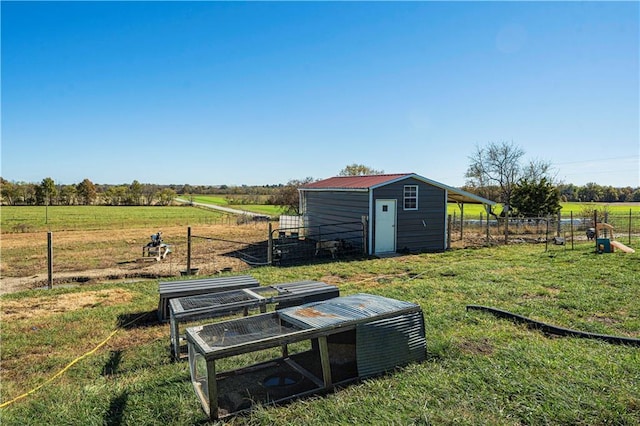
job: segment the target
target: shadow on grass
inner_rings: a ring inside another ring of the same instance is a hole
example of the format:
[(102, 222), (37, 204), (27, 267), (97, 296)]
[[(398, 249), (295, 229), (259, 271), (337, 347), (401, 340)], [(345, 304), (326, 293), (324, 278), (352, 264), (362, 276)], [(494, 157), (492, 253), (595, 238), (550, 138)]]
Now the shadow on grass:
[(122, 357), (122, 350), (112, 350), (108, 360), (103, 367), (101, 374), (103, 376), (109, 376), (117, 373), (118, 368)]
[(123, 420), (124, 411), (126, 407), (128, 399), (128, 391), (123, 391), (118, 395), (110, 401), (109, 407), (107, 411), (104, 416), (103, 423), (106, 426), (118, 426), (122, 424)]
[(160, 323), (157, 317), (157, 310), (146, 312), (139, 312), (124, 314), (120, 314), (118, 317), (118, 327), (127, 330), (132, 329), (149, 327), (158, 325)]

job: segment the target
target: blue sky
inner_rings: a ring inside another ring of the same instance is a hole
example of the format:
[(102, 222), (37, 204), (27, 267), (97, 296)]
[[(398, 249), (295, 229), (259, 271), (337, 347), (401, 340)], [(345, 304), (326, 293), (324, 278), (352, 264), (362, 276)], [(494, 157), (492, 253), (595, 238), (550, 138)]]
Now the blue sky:
[(294, 179), (331, 177), (349, 164), (357, 163), (390, 173), (413, 172), (448, 185), (461, 186), (473, 151), (492, 142), (511, 141), (526, 152), (525, 160), (544, 160), (554, 164), (558, 181), (640, 187), (639, 2), (575, 2), (123, 2), (2, 2), (2, 177), (12, 181), (39, 182), (47, 176), (62, 184), (78, 183), (87, 177), (95, 183), (126, 183), (260, 185), (284, 183)]

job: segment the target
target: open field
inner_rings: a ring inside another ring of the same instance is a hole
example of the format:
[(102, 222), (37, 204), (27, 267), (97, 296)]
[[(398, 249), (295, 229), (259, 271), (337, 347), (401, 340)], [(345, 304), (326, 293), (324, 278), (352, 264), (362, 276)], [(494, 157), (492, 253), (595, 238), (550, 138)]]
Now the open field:
[(240, 210), (244, 210), (252, 212), (264, 214), (275, 218), (276, 217), (282, 214), (282, 208), (278, 206), (266, 204), (235, 204), (229, 203), (228, 199), (223, 196), (218, 196), (201, 195), (190, 197), (191, 201), (206, 204), (210, 204), (222, 206)]
[[(640, 203), (636, 202), (622, 203), (590, 203), (566, 202), (561, 204), (562, 208), (561, 212), (564, 216), (568, 216), (572, 211), (576, 216), (584, 212), (589, 212), (595, 209), (602, 211), (606, 211), (614, 215), (619, 215), (628, 214), (631, 209), (633, 215), (640, 214)], [(464, 214), (466, 218), (478, 218), (481, 213), (486, 217), (486, 213), (482, 205), (476, 205), (470, 204), (464, 206)], [(453, 214), (460, 215), (460, 208), (455, 204), (448, 204), (448, 214)], [(499, 214), (503, 210), (500, 204), (493, 209)]]
[[(590, 244), (575, 250), (542, 251), (535, 245), (516, 245), (287, 268), (264, 267), (249, 271), (264, 285), (302, 279), (315, 279), (338, 285), (343, 295), (367, 292), (419, 303), (424, 310), (427, 335), (428, 361), (401, 369), (392, 374), (347, 387), (325, 397), (308, 398), (280, 407), (266, 407), (244, 417), (232, 419), (229, 424), (469, 424), (519, 425), (524, 424), (639, 424), (640, 416), (640, 349), (584, 339), (552, 337), (485, 313), (464, 310), (467, 304), (490, 305), (560, 326), (606, 334), (640, 338), (640, 257), (638, 253), (595, 255)], [(168, 350), (169, 326), (154, 321), (158, 302), (157, 280), (84, 285), (47, 291), (27, 291), (2, 296), (2, 404), (42, 384), (43, 388), (1, 409), (2, 425), (131, 424), (207, 424), (206, 418), (193, 392), (186, 363), (171, 363)], [(67, 365), (103, 343), (97, 351), (81, 359), (54, 380), (47, 381)]]
[[(139, 207), (61, 206), (49, 207), (47, 212), (44, 207), (12, 207), (4, 206), (1, 217), (2, 243), (0, 261), (0, 294), (21, 289), (44, 287), (47, 281), (47, 229), (53, 230), (54, 284), (67, 284), (81, 282), (94, 282), (102, 280), (154, 278), (177, 276), (186, 267), (187, 239), (187, 227), (191, 225), (193, 235), (215, 238), (217, 242), (196, 238), (192, 247), (192, 266), (200, 268), (201, 273), (209, 274), (230, 267), (237, 272), (249, 268), (243, 262), (225, 254), (239, 248), (235, 242), (256, 243), (264, 242), (268, 235), (268, 224), (263, 222), (241, 223), (233, 216), (210, 210), (186, 206), (174, 207)], [(141, 256), (142, 246), (148, 242), (150, 235), (162, 229), (165, 242), (172, 245), (172, 254), (162, 263), (136, 262)], [(628, 221), (628, 213), (621, 216), (610, 216), (616, 228), (616, 238), (626, 244), (636, 248), (639, 230), (640, 206), (626, 204), (624, 208), (634, 208), (632, 227)], [(486, 245), (485, 229), (468, 225), (464, 228), (464, 238), (460, 234), (459, 221), (452, 224), (453, 248)], [(510, 228), (514, 232), (526, 232), (512, 237), (516, 240), (537, 241), (544, 237), (544, 226), (538, 225), (530, 229)], [(491, 243), (502, 243), (504, 239), (501, 229), (492, 229)], [(582, 242), (587, 242), (583, 230), (576, 230), (576, 238)], [(570, 239), (567, 229), (562, 233)]]
[(133, 206), (127, 207), (99, 206), (3, 206), (0, 218), (0, 226), (3, 236), (8, 233), (21, 232), (79, 230), (85, 231), (96, 230), (108, 231), (126, 228), (149, 228), (150, 231), (157, 232), (157, 228), (169, 226), (182, 226), (217, 223), (230, 220), (230, 217), (219, 212), (193, 208), (186, 206), (143, 207)]

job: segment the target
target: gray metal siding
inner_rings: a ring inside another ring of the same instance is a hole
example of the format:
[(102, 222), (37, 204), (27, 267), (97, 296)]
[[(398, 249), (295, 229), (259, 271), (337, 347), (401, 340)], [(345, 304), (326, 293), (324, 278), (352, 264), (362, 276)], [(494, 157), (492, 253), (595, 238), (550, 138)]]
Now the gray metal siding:
[[(397, 199), (396, 250), (401, 251), (405, 250), (414, 251), (437, 251), (445, 249), (446, 203), (446, 195), (445, 190), (411, 178), (375, 189), (373, 196), (375, 205), (375, 199)], [(404, 210), (403, 199), (405, 185), (418, 185), (418, 210)]]
[(339, 223), (356, 222), (360, 223), (363, 216), (368, 216), (368, 192), (356, 191), (304, 191), (304, 199), (305, 210), (302, 212), (305, 217), (305, 224), (313, 235), (330, 235), (339, 230), (344, 231), (343, 226), (334, 230), (328, 225)]
[(426, 343), (424, 321), (421, 311), (396, 317), (358, 325), (356, 329), (356, 352), (358, 375), (363, 378), (379, 374), (390, 370), (398, 366), (402, 366), (414, 362), (420, 362), (426, 360)]

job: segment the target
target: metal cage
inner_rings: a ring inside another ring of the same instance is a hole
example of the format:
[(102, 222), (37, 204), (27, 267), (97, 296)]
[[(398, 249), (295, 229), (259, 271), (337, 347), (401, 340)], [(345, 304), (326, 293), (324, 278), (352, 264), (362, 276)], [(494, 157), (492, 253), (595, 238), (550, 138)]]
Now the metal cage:
[(266, 313), (268, 305), (274, 305), (276, 309), (329, 299), (340, 296), (338, 287), (317, 281), (306, 280), (301, 281), (249, 288), (192, 296), (170, 299), (170, 335), (172, 355), (176, 360), (186, 357), (186, 343), (181, 329), (186, 323), (242, 312), (246, 317), (251, 309), (258, 309), (262, 313)]
[[(190, 370), (193, 386), (205, 412), (214, 420), (250, 409), (255, 404), (276, 403), (312, 394), (330, 391), (338, 386), (379, 374), (409, 363), (423, 361), (426, 357), (426, 343), (423, 313), (419, 305), (369, 294), (356, 294), (302, 305), (254, 316), (187, 328), (186, 333)], [(220, 372), (216, 368), (216, 362), (223, 359), (266, 350), (270, 348), (281, 348), (278, 356), (256, 364)], [(310, 349), (291, 354), (289, 348), (305, 341)]]

